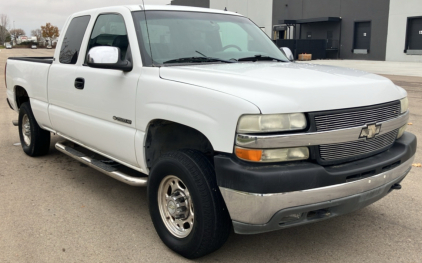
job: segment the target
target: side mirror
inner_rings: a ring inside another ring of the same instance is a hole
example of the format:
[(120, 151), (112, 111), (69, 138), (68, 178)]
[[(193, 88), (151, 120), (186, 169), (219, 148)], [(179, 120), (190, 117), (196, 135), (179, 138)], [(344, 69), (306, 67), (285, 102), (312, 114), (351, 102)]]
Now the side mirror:
[(285, 55), (288, 59), (289, 61), (293, 62), (295, 61), (294, 56), (291, 50), (287, 47), (280, 47), (280, 49)]
[(110, 69), (121, 70), (126, 72), (131, 71), (133, 67), (131, 62), (127, 60), (120, 60), (121, 52), (119, 48), (111, 46), (97, 46), (99, 47), (94, 47), (90, 49), (87, 55), (87, 64), (89, 67), (98, 68)]

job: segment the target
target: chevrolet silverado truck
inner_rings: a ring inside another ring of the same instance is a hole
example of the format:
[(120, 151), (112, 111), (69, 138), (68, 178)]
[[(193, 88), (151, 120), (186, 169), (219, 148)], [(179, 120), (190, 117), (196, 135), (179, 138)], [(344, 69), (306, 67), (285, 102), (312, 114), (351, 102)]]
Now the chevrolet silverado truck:
[(320, 221), (351, 212), (371, 204), (398, 188), (411, 168), (416, 149), (416, 136), (405, 131), (409, 116), (407, 93), (384, 77), (350, 69), (294, 63), (251, 20), (237, 13), (207, 9), (171, 6), (119, 6), (79, 12), (70, 16), (64, 26), (54, 57), (12, 57), (7, 60), (6, 71), (7, 102), (18, 115), (17, 125), (23, 150), (29, 156), (40, 156), (49, 153), (51, 132), (64, 138), (55, 145), (56, 149), (97, 170), (130, 185), (147, 187), (150, 214), (157, 233), (168, 247), (187, 258), (196, 258), (217, 250), (228, 238), (231, 228), (238, 234), (255, 234)]

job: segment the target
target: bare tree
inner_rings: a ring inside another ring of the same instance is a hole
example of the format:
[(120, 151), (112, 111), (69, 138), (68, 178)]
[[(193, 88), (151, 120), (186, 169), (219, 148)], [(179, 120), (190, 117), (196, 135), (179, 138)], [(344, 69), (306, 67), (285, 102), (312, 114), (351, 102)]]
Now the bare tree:
[(7, 15), (5, 14), (0, 14), (0, 43), (3, 44), (6, 40), (6, 39), (9, 34), (8, 30), (9, 24), (9, 19)]
[(31, 35), (36, 37), (37, 38), (37, 42), (40, 42), (42, 37), (42, 33), (41, 29), (34, 29), (36, 30), (31, 30)]
[(22, 29), (13, 29), (9, 31), (11, 32), (10, 33), (14, 40), (16, 41), (19, 37), (19, 36), (23, 36), (25, 35), (25, 31)]

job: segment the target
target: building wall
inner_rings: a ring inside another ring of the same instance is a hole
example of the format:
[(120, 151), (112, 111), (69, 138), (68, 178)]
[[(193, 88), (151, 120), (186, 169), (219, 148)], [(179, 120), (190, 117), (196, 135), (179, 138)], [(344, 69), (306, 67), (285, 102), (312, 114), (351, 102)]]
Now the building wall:
[[(273, 25), (279, 24), (279, 20), (292, 19), (300, 19), (326, 17), (342, 17), (341, 28), (341, 38), (340, 35), (340, 27), (333, 26), (333, 39), (340, 39), (340, 58), (347, 59), (376, 60), (385, 60), (389, 9), (390, 9), (389, 0), (290, 0), (273, 0)], [(370, 50), (368, 54), (355, 54), (352, 52), (353, 48), (354, 34), (354, 23), (360, 21), (371, 21), (371, 37)], [(304, 26), (301, 33), (306, 32), (306, 26)], [(299, 25), (296, 32), (298, 37)], [(327, 29), (323, 29), (325, 33), (320, 34), (326, 34)], [(417, 2), (422, 0), (413, 0)]]
[[(339, 22), (321, 22), (319, 23), (314, 23), (306, 24), (302, 25), (302, 28), (300, 34), (300, 38), (302, 39), (306, 39), (307, 37), (307, 32), (311, 32), (312, 33), (311, 38), (314, 39), (326, 39), (327, 37), (327, 31), (332, 31), (333, 33), (333, 39), (334, 39), (338, 40), (340, 36), (340, 27), (341, 23)], [(299, 36), (299, 34), (296, 35)]]
[(172, 0), (171, 3), (171, 5), (190, 6), (195, 7), (200, 7), (209, 8), (210, 6), (210, 0)]
[(390, 6), (389, 23), (387, 42), (386, 60), (391, 61), (401, 61), (418, 62), (422, 62), (422, 55), (408, 55), (404, 53), (406, 36), (407, 20), (408, 17), (413, 17), (422, 16), (422, 0), (406, 0), (404, 5), (403, 0), (390, 0)]
[(254, 22), (260, 27), (261, 27), (266, 34), (270, 37), (272, 36), (272, 17), (271, 17), (273, 5), (272, 4), (273, 0), (210, 0), (210, 8), (224, 10), (226, 7), (228, 11), (236, 12), (250, 18)]

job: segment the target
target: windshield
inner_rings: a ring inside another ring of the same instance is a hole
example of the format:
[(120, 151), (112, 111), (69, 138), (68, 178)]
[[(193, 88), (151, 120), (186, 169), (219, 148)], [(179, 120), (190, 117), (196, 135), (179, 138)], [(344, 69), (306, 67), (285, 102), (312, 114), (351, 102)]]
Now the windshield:
[[(259, 58), (268, 57), (280, 61), (289, 61), (284, 55), (262, 30), (248, 19), (240, 16), (210, 13), (169, 11), (141, 11), (137, 12), (132, 12), (143, 61), (144, 66), (159, 65), (170, 63), (174, 64), (181, 63), (213, 63), (236, 62), (240, 59), (259, 57)], [(145, 15), (148, 19), (145, 23)]]

